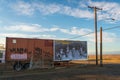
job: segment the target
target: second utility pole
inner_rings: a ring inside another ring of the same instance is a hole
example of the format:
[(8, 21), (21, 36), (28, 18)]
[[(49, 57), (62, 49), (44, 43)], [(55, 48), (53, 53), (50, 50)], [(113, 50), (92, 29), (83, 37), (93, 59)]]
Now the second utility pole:
[(94, 9), (94, 20), (95, 32), (95, 44), (96, 56), (96, 65), (98, 65), (98, 48), (97, 43), (98, 45), (97, 40), (97, 10), (102, 10), (102, 9), (95, 7), (88, 6), (88, 8), (90, 8)]

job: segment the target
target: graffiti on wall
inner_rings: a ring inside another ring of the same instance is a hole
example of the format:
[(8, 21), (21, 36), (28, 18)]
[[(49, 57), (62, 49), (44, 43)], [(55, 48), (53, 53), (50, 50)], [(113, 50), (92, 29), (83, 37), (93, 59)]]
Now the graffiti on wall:
[(15, 53), (25, 53), (29, 50), (28, 49), (24, 48), (12, 48), (11, 47), (10, 52)]
[(28, 54), (30, 54), (34, 53), (34, 55), (37, 59), (38, 56), (38, 59), (41, 55), (41, 57), (44, 56), (48, 58), (50, 57), (51, 59), (52, 56), (50, 52), (50, 51), (45, 50), (41, 49), (43, 48), (35, 47), (33, 51), (28, 51), (28, 49), (26, 48), (13, 48), (9, 49), (10, 51), (10, 53), (12, 53), (10, 57), (12, 58), (10, 59), (27, 59)]

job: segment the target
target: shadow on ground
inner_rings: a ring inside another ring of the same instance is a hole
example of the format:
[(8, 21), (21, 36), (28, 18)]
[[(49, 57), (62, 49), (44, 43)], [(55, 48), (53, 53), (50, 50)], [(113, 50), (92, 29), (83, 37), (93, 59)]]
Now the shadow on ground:
[(1, 70), (0, 75), (0, 80), (120, 80), (120, 64), (104, 64), (103, 67), (97, 66), (93, 64), (86, 64), (88, 65), (84, 64), (76, 64), (78, 65), (74, 65), (65, 67), (60, 67), (49, 69), (39, 69), (29, 70), (25, 70), (18, 72), (11, 70), (7, 71), (9, 70)]

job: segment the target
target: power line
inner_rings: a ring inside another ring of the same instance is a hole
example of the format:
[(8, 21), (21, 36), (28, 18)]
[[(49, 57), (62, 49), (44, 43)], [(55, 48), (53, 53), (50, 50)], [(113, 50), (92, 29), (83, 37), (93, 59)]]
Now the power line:
[(82, 35), (76, 36), (68, 39), (72, 39), (85, 36), (91, 34), (95, 32), (89, 32), (89, 33)]
[[(89, 32), (89, 33), (77, 36), (70, 38), (68, 39), (75, 39), (76, 38), (85, 36), (89, 35), (93, 33), (96, 33), (94, 32)], [(117, 28), (119, 28), (120, 26), (114, 26), (116, 27), (112, 27), (103, 29), (103, 31), (109, 30)], [(96, 31), (99, 32), (100, 32), (100, 30)]]
[(109, 30), (117, 28), (119, 28), (120, 26), (114, 26), (116, 27), (112, 27), (104, 29), (102, 30), (104, 31)]

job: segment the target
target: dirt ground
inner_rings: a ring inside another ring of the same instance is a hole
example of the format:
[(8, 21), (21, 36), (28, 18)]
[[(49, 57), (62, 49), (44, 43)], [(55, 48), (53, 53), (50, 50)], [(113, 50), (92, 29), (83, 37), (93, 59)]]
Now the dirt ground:
[[(57, 67), (50, 69), (39, 69), (27, 70), (23, 70), (19, 72), (13, 71), (12, 69), (8, 69), (6, 66), (8, 65), (0, 65), (0, 80), (120, 80), (120, 62), (117, 62), (116, 61), (116, 57), (113, 62), (105, 63), (105, 60), (104, 63), (103, 67), (101, 67), (98, 65), (96, 66), (94, 61), (91, 60), (83, 63), (78, 63), (78, 62), (74, 64), (72, 63), (73, 64), (68, 66), (62, 67)], [(113, 63), (114, 61), (117, 63)], [(109, 60), (108, 58), (107, 60)], [(111, 61), (111, 58), (110, 59)], [(93, 62), (90, 62), (91, 61)]]

